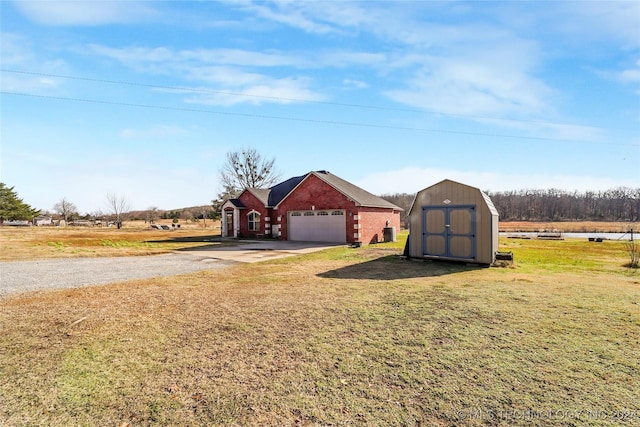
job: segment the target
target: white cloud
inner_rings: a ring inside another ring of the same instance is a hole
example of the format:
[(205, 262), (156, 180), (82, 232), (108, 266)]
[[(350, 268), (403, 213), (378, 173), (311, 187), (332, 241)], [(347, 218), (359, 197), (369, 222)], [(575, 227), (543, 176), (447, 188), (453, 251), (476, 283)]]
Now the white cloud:
[(395, 101), (421, 108), (453, 114), (488, 115), (511, 117), (525, 116), (530, 117), (543, 113), (548, 114), (551, 107), (549, 100), (555, 95), (554, 90), (533, 74), (540, 55), (537, 47), (534, 43), (513, 39), (507, 40), (495, 41), (490, 45), (480, 45), (473, 42), (470, 47), (458, 46), (445, 53), (437, 55), (420, 55), (414, 52), (405, 58), (399, 58), (398, 66), (407, 68), (412, 75), (407, 81), (407, 88), (386, 91), (387, 95)]
[(342, 84), (348, 87), (353, 87), (359, 89), (365, 89), (369, 87), (369, 85), (365, 82), (360, 80), (348, 79), (344, 79)]
[(74, 1), (40, 0), (36, 1), (26, 0), (12, 2), (21, 13), (34, 22), (45, 25), (56, 26), (78, 26), (103, 25), (117, 23), (127, 23), (136, 22), (157, 15), (149, 6), (152, 2), (116, 1), (104, 1), (100, 0), (88, 1)]
[(621, 73), (621, 79), (626, 82), (635, 83), (640, 83), (640, 60), (638, 60), (635, 64), (635, 68), (624, 70)]
[(243, 103), (257, 104), (270, 103), (283, 104), (304, 101), (318, 101), (326, 99), (324, 95), (312, 89), (313, 79), (304, 76), (274, 77), (266, 73), (252, 72), (253, 67), (265, 68), (298, 64), (295, 59), (287, 55), (247, 51), (233, 49), (192, 50), (174, 51), (165, 47), (151, 48), (132, 47), (119, 49), (92, 44), (91, 48), (94, 53), (111, 58), (136, 70), (153, 73), (174, 75), (181, 74), (188, 80), (206, 83), (210, 86), (189, 87), (166, 90), (171, 92), (189, 94), (184, 102), (212, 105), (233, 105)]
[(531, 189), (543, 189), (554, 188), (569, 191), (604, 190), (622, 186), (636, 188), (639, 184), (630, 180), (618, 180), (610, 178), (591, 176), (579, 176), (558, 174), (554, 175), (506, 174), (450, 169), (408, 167), (400, 169), (373, 173), (353, 182), (357, 185), (374, 194), (405, 193), (412, 194), (448, 178), (483, 190), (494, 191), (501, 191)]
[(589, 46), (595, 43), (609, 42), (622, 43), (626, 49), (633, 49), (640, 46), (640, 39), (638, 29), (638, 20), (640, 16), (640, 3), (633, 1), (591, 1), (587, 2), (560, 2), (550, 3), (550, 8), (543, 9), (542, 13), (554, 14), (550, 21), (555, 24), (557, 33), (571, 34), (587, 42), (585, 46)]
[(619, 77), (622, 82), (625, 83), (636, 86), (636, 94), (640, 96), (640, 59), (635, 64), (635, 68), (632, 68), (624, 70), (620, 73)]
[(14, 33), (1, 33), (0, 38), (0, 48), (2, 52), (2, 67), (8, 70), (3, 72), (1, 82), (3, 90), (11, 92), (37, 93), (41, 91), (46, 91), (58, 88), (63, 84), (62, 80), (54, 77), (20, 72), (22, 70), (36, 70), (43, 74), (51, 74), (64, 73), (67, 68), (66, 63), (60, 59), (47, 60), (39, 57), (36, 48), (28, 38)]
[(308, 17), (304, 7), (298, 7), (294, 2), (274, 2), (272, 7), (267, 3), (261, 3), (245, 4), (245, 10), (250, 11), (262, 19), (279, 23), (303, 30), (310, 33), (325, 34), (335, 30), (332, 26), (320, 22), (314, 17)]
[[(194, 104), (221, 105), (229, 106), (244, 103), (249, 103), (254, 105), (258, 105), (266, 103), (289, 104), (297, 102), (321, 101), (325, 99), (323, 95), (308, 88), (310, 80), (305, 78), (297, 79), (292, 78), (274, 79), (267, 76), (260, 76), (260, 78), (255, 80), (252, 84), (248, 84), (243, 87), (232, 88), (228, 90), (215, 91), (210, 89), (202, 88), (196, 95), (194, 91), (184, 91), (195, 95), (185, 97), (185, 102)], [(237, 85), (238, 81), (233, 83)]]

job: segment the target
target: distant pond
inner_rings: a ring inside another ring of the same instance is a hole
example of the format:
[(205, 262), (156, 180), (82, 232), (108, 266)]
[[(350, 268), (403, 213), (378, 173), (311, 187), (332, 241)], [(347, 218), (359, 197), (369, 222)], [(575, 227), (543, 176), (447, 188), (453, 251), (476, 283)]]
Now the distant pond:
[[(521, 238), (539, 238), (537, 237), (547, 238), (560, 237), (566, 239), (572, 238), (581, 239), (588, 239), (619, 240), (631, 240), (631, 233), (557, 233), (535, 232), (500, 232), (499, 235), (504, 237)], [(640, 233), (634, 231), (633, 236), (634, 240), (640, 240)]]

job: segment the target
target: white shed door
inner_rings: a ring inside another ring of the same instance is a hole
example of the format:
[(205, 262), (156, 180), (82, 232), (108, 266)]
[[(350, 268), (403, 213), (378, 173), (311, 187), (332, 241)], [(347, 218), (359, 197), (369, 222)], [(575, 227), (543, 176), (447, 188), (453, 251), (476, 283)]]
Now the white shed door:
[(346, 211), (337, 209), (335, 210), (301, 211), (293, 211), (289, 212), (288, 232), (289, 240), (296, 241), (344, 242), (346, 242)]

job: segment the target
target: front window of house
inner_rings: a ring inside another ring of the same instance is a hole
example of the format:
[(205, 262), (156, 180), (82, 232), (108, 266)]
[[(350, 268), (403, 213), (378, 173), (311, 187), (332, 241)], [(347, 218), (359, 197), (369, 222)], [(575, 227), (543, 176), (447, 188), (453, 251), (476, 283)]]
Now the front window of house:
[(257, 212), (250, 212), (248, 216), (248, 227), (249, 231), (259, 231), (260, 229), (260, 221), (261, 215)]

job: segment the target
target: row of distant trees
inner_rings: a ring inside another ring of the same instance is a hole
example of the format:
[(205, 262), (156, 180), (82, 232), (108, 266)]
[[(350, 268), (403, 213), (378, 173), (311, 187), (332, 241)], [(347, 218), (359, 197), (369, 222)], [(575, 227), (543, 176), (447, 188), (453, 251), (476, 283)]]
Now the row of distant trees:
[[(499, 213), (501, 221), (626, 221), (635, 222), (640, 221), (640, 188), (617, 187), (612, 189), (602, 191), (570, 192), (558, 189), (536, 190), (524, 190), (497, 192), (486, 191)], [(407, 215), (416, 194), (400, 193), (382, 195), (382, 198), (391, 202), (404, 209)]]
[(152, 223), (159, 219), (170, 219), (175, 221), (184, 220), (198, 221), (203, 220), (205, 224), (207, 220), (216, 219), (220, 215), (210, 206), (204, 206), (172, 210), (161, 210), (155, 206), (143, 211), (130, 211), (129, 203), (124, 197), (111, 193), (106, 194), (106, 212), (96, 211), (90, 213), (80, 214), (76, 205), (65, 196), (54, 204), (51, 212), (32, 208), (20, 198), (13, 187), (9, 187), (0, 182), (0, 221), (31, 220), (40, 215), (50, 216), (66, 222), (77, 220), (86, 220), (90, 221), (101, 220), (112, 221), (121, 228), (123, 220), (143, 220)]
[[(486, 192), (492, 200), (500, 215), (500, 220), (542, 221), (585, 220), (596, 221), (640, 221), (640, 188), (618, 187), (603, 191), (570, 192), (558, 189), (536, 190), (523, 190), (499, 192)], [(107, 194), (106, 199), (109, 212), (119, 226), (126, 215), (130, 219), (143, 219), (152, 223), (159, 218), (177, 220), (181, 219), (196, 220), (219, 219), (221, 207), (225, 200), (237, 197), (244, 188), (268, 188), (279, 180), (280, 174), (275, 167), (275, 159), (264, 158), (255, 148), (242, 148), (227, 153), (226, 160), (219, 171), (221, 190), (215, 199), (211, 201), (211, 205), (178, 210), (162, 211), (155, 207), (129, 214), (129, 204), (125, 198), (111, 193)], [(23, 203), (13, 190), (0, 182), (0, 220), (23, 219), (31, 218), (40, 212)], [(64, 198), (52, 208), (60, 217), (68, 221), (76, 218), (85, 219), (97, 219), (105, 214), (98, 212), (80, 217), (74, 204)], [(405, 216), (409, 213), (415, 194), (405, 193), (384, 194), (381, 197), (404, 209)]]
[[(65, 197), (63, 198), (53, 206), (53, 210), (58, 214), (60, 219), (67, 221), (75, 219), (102, 219), (102, 217), (107, 216), (120, 228), (127, 212), (129, 211), (129, 202), (122, 196), (117, 195), (109, 192), (106, 196), (106, 206), (110, 213), (106, 214), (98, 212), (81, 217), (78, 213), (77, 207)], [(41, 210), (33, 208), (22, 200), (14, 189), (14, 187), (9, 187), (0, 181), (0, 222), (19, 220), (31, 220), (42, 213)]]
[(101, 211), (98, 211), (81, 216), (78, 212), (76, 205), (64, 197), (53, 206), (53, 211), (62, 219), (66, 222), (72, 221), (77, 219), (90, 220), (100, 220), (108, 217), (115, 223), (118, 228), (122, 228), (122, 223), (130, 209), (129, 203), (124, 196), (120, 196), (113, 193), (107, 193), (106, 198), (106, 203), (109, 213), (106, 214)]
[(489, 195), (500, 214), (502, 220), (558, 221), (562, 220), (617, 221), (640, 221), (640, 188), (619, 187), (602, 191), (570, 192), (556, 189), (540, 190), (525, 190), (491, 193)]

